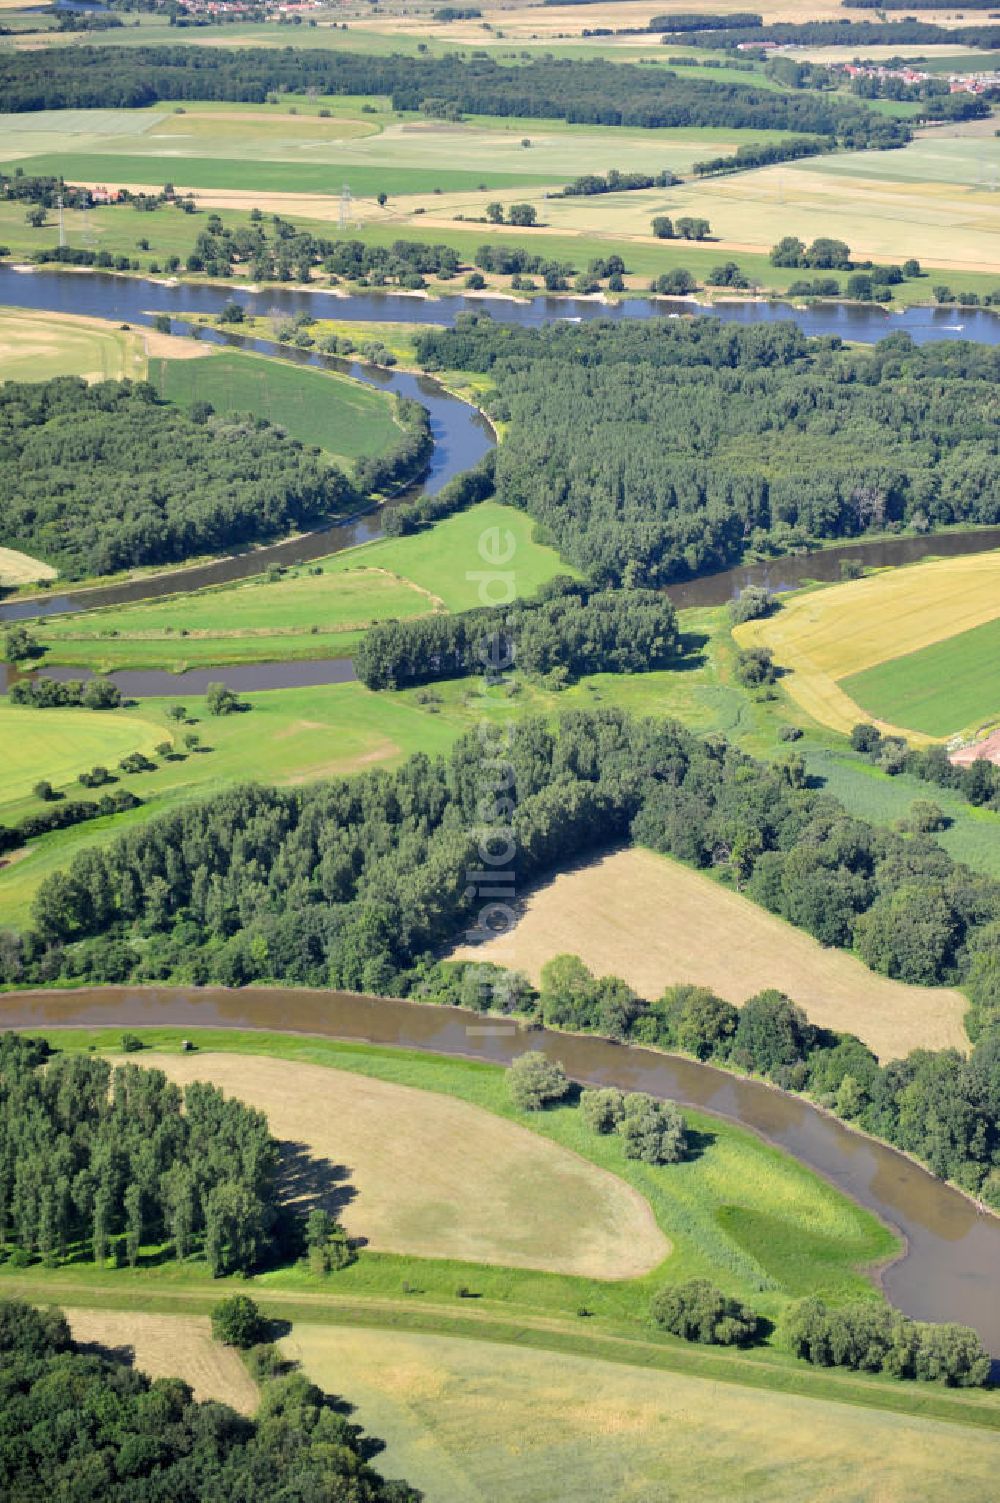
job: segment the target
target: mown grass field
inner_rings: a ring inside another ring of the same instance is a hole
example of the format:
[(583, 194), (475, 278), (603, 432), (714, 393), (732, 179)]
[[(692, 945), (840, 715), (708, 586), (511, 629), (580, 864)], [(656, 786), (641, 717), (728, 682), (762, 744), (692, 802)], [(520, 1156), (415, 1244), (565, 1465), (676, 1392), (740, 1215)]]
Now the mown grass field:
[(196, 402), (209, 402), (217, 412), (251, 412), (285, 428), (290, 435), (345, 461), (386, 451), (401, 439), (401, 431), (394, 418), (393, 397), (336, 372), (303, 367), (273, 357), (235, 351), (214, 351), (208, 360), (194, 361), (156, 358), (150, 361), (149, 378), (162, 397), (186, 409)]
[[(897, 1242), (876, 1218), (786, 1154), (724, 1120), (685, 1108), (685, 1119), (695, 1135), (695, 1151), (679, 1165), (653, 1166), (625, 1157), (620, 1137), (591, 1134), (575, 1105), (565, 1105), (534, 1114), (519, 1113), (509, 1102), (502, 1069), (494, 1065), (415, 1052), (282, 1034), (211, 1029), (188, 1032), (200, 1051), (190, 1067), (210, 1066), (208, 1056), (216, 1050), (233, 1059), (230, 1078), (238, 1089), (241, 1065), (252, 1082), (257, 1056), (352, 1073), (361, 1079), (411, 1087), (476, 1107), (492, 1115), (494, 1133), (502, 1151), (504, 1126), (514, 1124), (619, 1179), (646, 1202), (671, 1250), (666, 1260), (641, 1277), (600, 1279), (491, 1262), (407, 1256), (371, 1251), (337, 1275), (333, 1285), (298, 1267), (261, 1274), (255, 1281), (262, 1292), (327, 1290), (330, 1294), (385, 1299), (406, 1295), (408, 1283), (416, 1299), (435, 1305), (456, 1300), (456, 1286), (464, 1282), (480, 1307), (576, 1319), (583, 1303), (596, 1321), (620, 1321), (638, 1338), (648, 1331), (648, 1299), (661, 1282), (707, 1276), (749, 1300), (763, 1314), (777, 1316), (789, 1298), (824, 1289), (832, 1299), (875, 1295), (862, 1271), (896, 1254)], [(72, 1030), (51, 1035), (58, 1047), (73, 1049), (96, 1045), (118, 1051), (120, 1034), (105, 1030)], [(156, 1052), (181, 1057), (181, 1032), (172, 1029), (138, 1030)], [(399, 1172), (421, 1177), (434, 1171), (417, 1152), (407, 1155)], [(198, 1277), (199, 1269), (164, 1266), (162, 1277), (167, 1285)], [(395, 1118), (384, 1114), (370, 1129), (384, 1140), (395, 1132)], [(70, 1264), (60, 1271), (67, 1279), (87, 1272), (86, 1266)], [(334, 1120), (325, 1141), (335, 1148), (341, 1126)], [(149, 1267), (150, 1282), (161, 1277), (159, 1268)], [(542, 1228), (535, 1237), (558, 1237)]]
[(0, 547), (0, 587), (17, 587), (55, 578), (57, 571), (49, 564), (12, 549)]
[(482, 1108), (446, 1095), (297, 1061), (202, 1052), (197, 1056), (170, 1054), (142, 1055), (139, 1063), (162, 1069), (180, 1085), (207, 1080), (265, 1112), (274, 1136), (297, 1147), (290, 1174), (295, 1188), (310, 1204), (322, 1205), (372, 1250), (539, 1269), (601, 1279), (623, 1279), (645, 1274), (660, 1265), (670, 1249), (645, 1199), (618, 1177), (513, 1121), (500, 1121)]
[(874, 974), (847, 951), (822, 947), (816, 940), (707, 876), (652, 852), (632, 847), (562, 874), (528, 895), (523, 916), (510, 935), (477, 947), (459, 946), (455, 958), (480, 958), (525, 971), (537, 982), (543, 963), (561, 953), (577, 953), (595, 973), (621, 975), (645, 998), (656, 999), (667, 985), (681, 982), (706, 985), (737, 1005), (761, 989), (774, 987), (790, 996), (815, 1024), (859, 1035), (883, 1060), (902, 1057), (916, 1048), (968, 1047), (962, 1020), (968, 1003), (959, 991), (905, 985)]
[(402, 539), (383, 539), (333, 557), (325, 566), (330, 575), (337, 576), (359, 566), (384, 569), (409, 580), (442, 601), (448, 610), (459, 611), (493, 602), (482, 598), (483, 585), (478, 575), (496, 569), (489, 562), (491, 556), (510, 553), (510, 560), (503, 566), (512, 576), (511, 584), (518, 598), (531, 598), (541, 585), (558, 574), (577, 574), (551, 546), (534, 541), (535, 523), (526, 513), (491, 500), (454, 515), (421, 532)]
[[(949, 640), (1000, 617), (1000, 551), (931, 561), (796, 595), (770, 618), (738, 626), (733, 635), (741, 648), (753, 644), (768, 646), (785, 674), (781, 681), (790, 698), (821, 724), (846, 734), (859, 720), (869, 718), (850, 694), (850, 678), (876, 666)], [(922, 742), (956, 732), (978, 715), (985, 717), (998, 710), (995, 678), (985, 677), (978, 707), (967, 680), (952, 699), (950, 682), (937, 686), (936, 723), (948, 728), (931, 732), (903, 721), (886, 720), (882, 724)]]
[(207, 1316), (171, 1316), (138, 1311), (112, 1311), (65, 1307), (74, 1340), (115, 1356), (123, 1355), (130, 1365), (154, 1378), (179, 1377), (192, 1387), (196, 1401), (216, 1400), (248, 1415), (256, 1411), (260, 1394), (237, 1350), (213, 1340)]
[(922, 649), (890, 660), (841, 680), (844, 690), (866, 711), (878, 719), (905, 725), (932, 736), (944, 737), (1000, 714), (1000, 618)]
[(468, 577), (485, 568), (480, 546), (512, 547), (513, 586), (519, 598), (529, 597), (558, 572), (571, 572), (553, 548), (533, 541), (534, 523), (524, 513), (491, 501), (444, 519), (430, 529), (404, 539), (383, 539), (296, 569), (277, 581), (259, 577), (233, 586), (153, 600), (135, 606), (68, 615), (39, 626), (36, 636), (47, 647), (47, 662), (108, 670), (123, 667), (160, 667), (179, 670), (192, 665), (346, 656), (353, 650), (368, 624), (392, 617), (405, 618), (441, 609), (462, 610), (481, 604), (479, 580)]
[(684, 1499), (686, 1503), (709, 1503), (738, 1498), (744, 1503), (799, 1503), (806, 1498), (835, 1503), (907, 1503), (929, 1498), (984, 1503), (992, 1497), (996, 1440), (937, 1422), (878, 1414), (814, 1399), (744, 1391), (727, 1384), (589, 1359), (438, 1336), (297, 1324), (281, 1346), (319, 1386), (347, 1394), (356, 1407), (355, 1420), (387, 1443), (376, 1463), (387, 1476), (404, 1476), (438, 1503), (470, 1503), (501, 1497), (508, 1503), (549, 1503), (556, 1498), (598, 1503)]
[(44, 777), (58, 788), (98, 762), (113, 765), (121, 756), (136, 750), (148, 753), (164, 738), (155, 718), (141, 709), (115, 713), (78, 708), (37, 710), (12, 704), (0, 697), (0, 745), (4, 746), (0, 766), (0, 808), (27, 798), (34, 783)]
[(147, 352), (143, 334), (138, 331), (120, 329), (96, 319), (71, 317), (31, 310), (0, 308), (0, 380), (36, 382), (62, 375), (76, 375), (88, 380), (121, 379), (144, 379), (147, 371)]

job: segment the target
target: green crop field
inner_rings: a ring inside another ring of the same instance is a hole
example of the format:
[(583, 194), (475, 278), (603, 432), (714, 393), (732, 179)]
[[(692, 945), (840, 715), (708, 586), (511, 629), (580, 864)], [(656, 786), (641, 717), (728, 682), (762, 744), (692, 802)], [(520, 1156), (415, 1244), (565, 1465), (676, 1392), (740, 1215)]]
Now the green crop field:
[[(147, 183), (169, 181), (194, 188), (339, 194), (342, 178), (362, 197), (383, 190), (395, 194), (543, 185), (616, 165), (620, 170), (687, 172), (698, 157), (735, 151), (743, 142), (781, 139), (785, 132), (713, 128), (668, 128), (645, 131), (594, 126), (568, 127), (563, 121), (473, 116), (458, 124), (393, 112), (361, 113), (362, 100), (341, 100), (341, 113), (328, 119), (317, 116), (325, 101), (285, 95), (278, 106), (216, 106), (214, 110), (192, 102), (177, 114), (167, 109), (45, 112), (15, 117), (4, 130), (4, 153), (26, 170), (57, 171), (85, 181)], [(344, 113), (353, 102), (354, 117)]]
[(979, 725), (1000, 714), (1000, 618), (946, 639), (912, 653), (891, 659), (841, 680), (841, 686), (859, 705), (878, 718), (937, 737), (946, 737)]
[(247, 192), (339, 195), (345, 183), (356, 196), (373, 196), (381, 191), (391, 194), (431, 193), (438, 190), (467, 191), (482, 188), (508, 188), (544, 184), (552, 179), (530, 173), (499, 173), (484, 168), (476, 172), (442, 167), (422, 168), (387, 165), (360, 165), (342, 159), (333, 165), (221, 158), (145, 155), (77, 154), (65, 153), (25, 157), (1, 167), (9, 174), (16, 166), (33, 175), (64, 175), (69, 181), (117, 185), (161, 186), (171, 181), (184, 188), (237, 190)]
[(185, 408), (195, 402), (209, 402), (217, 412), (251, 412), (285, 428), (294, 437), (345, 460), (384, 452), (400, 440), (401, 432), (394, 419), (394, 399), (375, 388), (330, 371), (306, 368), (270, 357), (226, 350), (203, 360), (150, 359), (149, 379), (164, 398)]

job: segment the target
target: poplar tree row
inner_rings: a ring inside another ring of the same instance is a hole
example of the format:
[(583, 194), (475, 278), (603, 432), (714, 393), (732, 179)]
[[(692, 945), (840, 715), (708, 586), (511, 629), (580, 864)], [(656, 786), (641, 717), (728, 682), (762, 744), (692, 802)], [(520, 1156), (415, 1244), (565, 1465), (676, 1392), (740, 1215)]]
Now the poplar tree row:
[(182, 1090), (159, 1071), (128, 1063), (117, 1067), (88, 1055), (63, 1056), (46, 1063), (47, 1047), (40, 1041), (9, 1033), (0, 1036), (0, 1244), (52, 1261), (84, 1251), (101, 1266), (111, 1254), (135, 1267), (143, 1246), (167, 1243), (177, 1259), (200, 1253), (214, 1275), (251, 1271), (268, 1251), (277, 1221), (276, 1177), (278, 1146), (269, 1133), (265, 1116), (207, 1084), (194, 1082)]

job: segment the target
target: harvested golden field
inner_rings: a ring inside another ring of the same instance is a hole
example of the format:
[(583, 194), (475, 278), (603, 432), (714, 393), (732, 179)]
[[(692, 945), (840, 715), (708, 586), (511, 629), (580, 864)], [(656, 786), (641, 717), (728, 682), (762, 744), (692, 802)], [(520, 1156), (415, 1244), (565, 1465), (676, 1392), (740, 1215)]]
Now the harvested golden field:
[(0, 586), (17, 586), (56, 578), (57, 572), (52, 566), (12, 549), (0, 548)]
[(212, 1339), (209, 1318), (150, 1314), (139, 1312), (66, 1308), (65, 1313), (75, 1340), (114, 1352), (131, 1349), (131, 1365), (153, 1377), (179, 1377), (190, 1385), (197, 1400), (218, 1400), (249, 1416), (257, 1409), (259, 1394), (237, 1350)]
[(177, 1083), (206, 1079), (266, 1113), (274, 1135), (288, 1145), (288, 1170), (301, 1184), (302, 1192), (337, 1213), (349, 1232), (377, 1250), (559, 1271), (597, 1278), (630, 1278), (657, 1267), (670, 1250), (645, 1199), (620, 1179), (528, 1130), (454, 1098), (322, 1067), (265, 1057), (206, 1055), (141, 1055), (141, 1062), (161, 1068)]
[[(917, 254), (926, 264), (968, 272), (1000, 272), (1000, 197), (994, 185), (1000, 166), (1000, 142), (944, 137), (919, 141), (895, 153), (859, 153), (816, 163), (788, 163), (737, 174), (687, 182), (679, 186), (602, 196), (598, 207), (583, 197), (543, 199), (542, 191), (527, 187), (519, 196), (536, 203), (540, 219), (558, 231), (594, 232), (619, 236), (648, 236), (654, 215), (695, 215), (709, 219), (719, 251), (740, 250), (768, 251), (783, 234), (796, 234), (807, 242), (821, 235), (847, 239), (856, 257), (898, 260)], [(505, 201), (515, 196), (506, 192), (496, 195)], [(891, 162), (873, 160), (891, 155)]]
[(644, 998), (656, 998), (668, 984), (702, 983), (737, 1005), (762, 988), (775, 987), (787, 993), (816, 1024), (857, 1034), (882, 1060), (903, 1056), (915, 1048), (969, 1047), (962, 1020), (968, 1002), (957, 990), (909, 986), (874, 974), (849, 952), (822, 947), (815, 939), (700, 873), (647, 850), (632, 847), (560, 876), (527, 897), (524, 915), (508, 938), (455, 951), (453, 958), (490, 960), (525, 972), (536, 982), (544, 962), (561, 953), (576, 953), (596, 973), (623, 976)]
[[(732, 633), (739, 646), (766, 645), (784, 672), (781, 684), (800, 707), (822, 724), (845, 733), (870, 716), (844, 691), (839, 681), (883, 662), (915, 652), (1000, 617), (1000, 550), (919, 564), (799, 595), (770, 618), (741, 625)], [(902, 733), (915, 742), (929, 742), (935, 737), (878, 721), (884, 730)]]
[(212, 353), (210, 349), (191, 340), (142, 329), (124, 329), (95, 317), (11, 308), (0, 308), (0, 380), (39, 381), (62, 375), (75, 375), (89, 381), (128, 378), (138, 380), (146, 378), (148, 356), (159, 355), (174, 359), (200, 358)]
[(299, 1324), (281, 1346), (319, 1386), (347, 1395), (356, 1408), (353, 1419), (387, 1443), (375, 1463), (385, 1476), (403, 1476), (436, 1503), (547, 1503), (568, 1498), (577, 1503), (834, 1503), (986, 1503), (995, 1497), (997, 1436), (943, 1423), (578, 1357), (457, 1338)]

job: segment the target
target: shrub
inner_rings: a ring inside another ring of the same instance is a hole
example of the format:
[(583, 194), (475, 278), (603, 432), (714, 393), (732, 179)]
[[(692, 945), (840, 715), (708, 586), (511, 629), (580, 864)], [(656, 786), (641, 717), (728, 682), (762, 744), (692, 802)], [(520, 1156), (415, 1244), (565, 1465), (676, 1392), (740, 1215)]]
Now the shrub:
[(735, 625), (751, 620), (767, 617), (775, 610), (778, 603), (770, 591), (761, 586), (751, 585), (743, 589), (738, 597), (729, 603), (729, 613), (731, 621)]
[(939, 806), (931, 800), (915, 799), (911, 805), (906, 824), (909, 830), (915, 833), (934, 833), (945, 829), (949, 822), (948, 818)]
[(616, 1088), (586, 1089), (582, 1092), (580, 1100), (580, 1109), (587, 1126), (593, 1132), (605, 1135), (616, 1130), (624, 1114), (625, 1097), (623, 1092)]
[(650, 1312), (653, 1323), (660, 1329), (690, 1341), (719, 1345), (743, 1345), (753, 1340), (758, 1331), (758, 1318), (750, 1308), (726, 1295), (707, 1280), (695, 1279), (684, 1284), (662, 1287), (653, 1298)]
[(775, 683), (777, 672), (770, 649), (760, 647), (753, 647), (740, 652), (736, 661), (735, 676), (744, 687), (756, 688)]
[(260, 1342), (265, 1332), (265, 1325), (256, 1302), (248, 1296), (240, 1294), (223, 1299), (214, 1306), (211, 1313), (212, 1334), (214, 1339), (246, 1351)]
[(563, 1099), (569, 1090), (569, 1082), (561, 1066), (548, 1060), (540, 1051), (526, 1051), (515, 1059), (506, 1072), (507, 1088), (512, 1101), (521, 1111), (539, 1111), (551, 1102)]
[(680, 1112), (673, 1102), (663, 1102), (643, 1093), (629, 1093), (624, 1099), (622, 1116), (616, 1128), (624, 1140), (624, 1150), (627, 1157), (653, 1164), (666, 1164), (678, 1162), (685, 1154), (685, 1124)]

